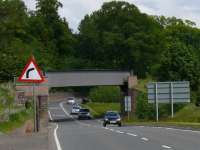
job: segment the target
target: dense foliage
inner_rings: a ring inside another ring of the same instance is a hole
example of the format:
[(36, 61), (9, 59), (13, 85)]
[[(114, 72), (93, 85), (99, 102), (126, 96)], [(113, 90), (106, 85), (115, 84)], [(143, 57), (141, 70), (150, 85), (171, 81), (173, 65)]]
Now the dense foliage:
[(95, 88), (94, 88), (90, 90), (89, 94), (89, 98), (90, 98), (92, 102), (115, 102), (119, 103), (122, 97), (121, 92), (119, 87), (115, 86), (100, 86)]
[(101, 8), (89, 15), (86, 15), (80, 23), (78, 33), (72, 33), (65, 18), (61, 18), (58, 13), (58, 9), (63, 5), (57, 0), (37, 0), (36, 11), (28, 11), (22, 0), (0, 0), (0, 81), (7, 81), (12, 79), (14, 75), (18, 76), (27, 60), (33, 53), (39, 64), (44, 71), (55, 70), (78, 69), (133, 69), (135, 74), (142, 78), (147, 76), (151, 76), (156, 80), (189, 80), (194, 93), (200, 90), (199, 84), (200, 80), (200, 29), (195, 27), (195, 23), (188, 20), (182, 20), (174, 17), (168, 18), (161, 16), (151, 16), (143, 13), (134, 5), (127, 2), (119, 1), (113, 1), (104, 3)]

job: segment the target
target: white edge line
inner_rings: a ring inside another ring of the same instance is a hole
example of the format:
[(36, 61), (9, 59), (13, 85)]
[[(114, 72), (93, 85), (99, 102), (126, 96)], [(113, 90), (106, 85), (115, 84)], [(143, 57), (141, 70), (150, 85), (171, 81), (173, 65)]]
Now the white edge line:
[(171, 149), (172, 148), (166, 145), (162, 145), (162, 147), (167, 149)]
[(145, 141), (149, 141), (149, 139), (145, 137), (140, 138)]
[(173, 130), (180, 131), (187, 132), (200, 133), (200, 131), (190, 130), (182, 129), (170, 128), (164, 128), (167, 130)]
[(62, 150), (61, 145), (60, 147), (60, 143), (58, 139), (57, 134), (58, 124), (56, 124), (56, 128), (54, 130), (54, 135), (57, 148), (57, 150)]
[(68, 117), (73, 118), (65, 109), (63, 106), (63, 102), (59, 104), (61, 105), (60, 106), (64, 112)]
[(48, 112), (51, 122), (53, 119), (51, 115), (50, 111), (48, 111)]

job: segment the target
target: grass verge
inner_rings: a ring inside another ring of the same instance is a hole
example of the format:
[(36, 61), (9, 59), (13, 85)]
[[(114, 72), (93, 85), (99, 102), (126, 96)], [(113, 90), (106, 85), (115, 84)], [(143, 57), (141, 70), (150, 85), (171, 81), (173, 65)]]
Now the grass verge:
[(23, 110), (18, 113), (12, 114), (11, 113), (9, 121), (4, 122), (0, 122), (0, 132), (4, 133), (8, 133), (12, 131), (13, 129), (21, 127), (24, 123), (24, 122), (32, 117), (32, 110)]
[(146, 122), (142, 121), (144, 122), (140, 121), (124, 121), (124, 124), (127, 125), (137, 125), (148, 126), (152, 126), (167, 127), (171, 127), (189, 129), (196, 129), (200, 130), (200, 123), (183, 122), (154, 122), (148, 121)]
[(90, 109), (92, 116), (95, 118), (103, 117), (106, 111), (112, 110), (119, 111), (120, 111), (120, 104), (118, 103), (98, 103), (90, 102), (92, 103), (82, 104), (82, 107)]

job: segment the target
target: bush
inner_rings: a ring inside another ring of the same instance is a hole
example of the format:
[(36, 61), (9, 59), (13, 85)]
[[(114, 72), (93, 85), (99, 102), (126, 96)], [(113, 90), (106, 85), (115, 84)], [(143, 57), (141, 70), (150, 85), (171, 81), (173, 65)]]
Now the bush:
[(30, 109), (32, 107), (32, 103), (30, 101), (26, 101), (25, 103), (25, 107), (26, 109)]
[(196, 94), (196, 103), (195, 101), (196, 106), (200, 107), (200, 88), (199, 88)]
[(94, 102), (119, 102), (122, 97), (121, 94), (120, 88), (116, 86), (101, 86), (93, 88), (92, 88), (89, 93), (89, 98)]
[(147, 95), (146, 93), (140, 92), (139, 92), (137, 97), (136, 104), (136, 117), (139, 119), (147, 120), (155, 118), (155, 110), (153, 106), (153, 104), (148, 104)]
[(15, 122), (20, 120), (20, 113), (17, 113), (9, 115), (9, 120), (14, 122), (15, 120)]

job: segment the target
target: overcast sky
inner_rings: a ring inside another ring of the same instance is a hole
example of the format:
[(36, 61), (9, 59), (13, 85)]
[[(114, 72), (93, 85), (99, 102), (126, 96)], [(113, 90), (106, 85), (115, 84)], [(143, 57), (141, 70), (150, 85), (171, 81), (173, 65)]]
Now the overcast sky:
[[(200, 0), (124, 0), (136, 5), (140, 10), (142, 12), (153, 15), (154, 15), (175, 16), (179, 18), (186, 19), (196, 22), (197, 26), (200, 27)], [(63, 8), (60, 9), (59, 12), (61, 16), (66, 18), (68, 22), (70, 27), (73, 31), (77, 31), (77, 28), (81, 20), (82, 19), (83, 19), (86, 14), (89, 14), (95, 10), (98, 10), (104, 2), (107, 2), (112, 0), (61, 0), (59, 1), (63, 4)], [(25, 4), (27, 5), (28, 9), (33, 10), (35, 9), (35, 0), (24, 0)]]

